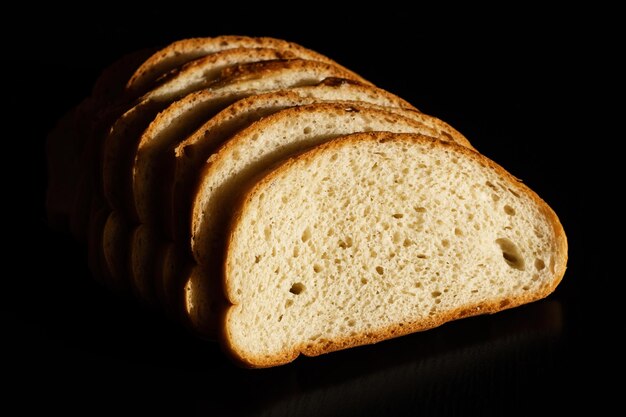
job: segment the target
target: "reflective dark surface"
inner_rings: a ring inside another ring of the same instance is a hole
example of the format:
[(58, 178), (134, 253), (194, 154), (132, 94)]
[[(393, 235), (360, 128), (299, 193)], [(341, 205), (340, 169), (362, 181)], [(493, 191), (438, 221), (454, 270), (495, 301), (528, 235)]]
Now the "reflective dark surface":
[[(12, 32), (2, 36), (10, 41), (2, 57), (2, 73), (5, 84), (4, 163), (6, 228), (11, 234), (5, 254), (2, 299), (2, 376), (9, 388), (1, 390), (2, 403), (25, 414), (39, 412), (75, 414), (320, 416), (405, 415), (526, 415), (581, 411), (604, 415), (615, 408), (623, 390), (625, 325), (621, 297), (624, 276), (621, 251), (621, 166), (615, 146), (623, 137), (619, 113), (603, 95), (617, 97), (613, 54), (605, 53), (612, 32), (609, 24), (591, 35), (570, 19), (530, 15), (520, 24), (503, 21), (424, 22), (408, 14), (371, 12), (360, 16), (337, 11), (324, 14), (324, 21), (263, 17), (248, 10), (236, 19), (215, 18), (209, 13), (146, 11), (149, 20), (109, 10), (76, 19), (60, 14), (24, 20), (23, 31), (35, 35), (36, 43)], [(264, 370), (246, 370), (235, 367), (214, 345), (198, 340), (160, 315), (111, 294), (90, 278), (83, 249), (68, 237), (47, 229), (43, 207), (45, 176), (44, 137), (57, 119), (87, 94), (101, 69), (125, 52), (190, 36), (213, 36), (223, 34), (266, 35), (292, 40), (325, 54), (423, 110), (450, 123), (468, 137), (475, 147), (523, 180), (554, 208), (566, 229), (570, 247), (568, 269), (561, 285), (547, 299), (494, 315), (464, 319), (424, 333), (315, 358), (301, 358), (287, 366)]]

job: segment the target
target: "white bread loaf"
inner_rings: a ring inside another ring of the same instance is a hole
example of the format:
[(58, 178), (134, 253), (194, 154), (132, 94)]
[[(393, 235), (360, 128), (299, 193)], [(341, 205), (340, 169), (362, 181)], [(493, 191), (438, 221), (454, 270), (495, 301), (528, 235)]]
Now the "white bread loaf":
[(119, 292), (166, 311), (199, 336), (217, 340), (236, 362), (248, 367), (268, 367), (288, 363), (301, 354), (312, 356), (425, 330), (459, 318), (499, 311), (546, 297), (558, 286), (567, 266), (567, 239), (556, 215), (532, 190), (474, 149), (467, 139), (449, 124), (419, 111), (408, 102), (379, 88), (329, 58), (294, 43), (272, 38), (224, 36), (179, 40), (154, 53), (143, 51), (125, 57), (103, 72), (89, 96), (60, 121), (47, 140), (49, 186), (46, 197), (49, 223), (68, 229), (80, 241), (86, 240), (89, 267), (96, 279)]
[(566, 270), (567, 240), (556, 214), (534, 192), (486, 157), (453, 143), (415, 135), (384, 133), (351, 135), (329, 142), (286, 162), (252, 187), (233, 219), (226, 252), (224, 286), (231, 305), (225, 314), (223, 342), (236, 359), (248, 367), (268, 367), (290, 362), (301, 353), (313, 355), (379, 341), (430, 328), (458, 318), (500, 311), (545, 297), (555, 289)]

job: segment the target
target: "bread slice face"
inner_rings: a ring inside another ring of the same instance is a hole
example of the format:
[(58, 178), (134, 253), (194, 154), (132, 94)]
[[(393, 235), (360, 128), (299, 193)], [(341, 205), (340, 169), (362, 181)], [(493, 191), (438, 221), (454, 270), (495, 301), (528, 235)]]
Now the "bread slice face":
[(327, 143), (287, 161), (254, 185), (233, 217), (227, 245), (224, 273), (224, 288), (231, 305), (227, 310), (224, 323), (224, 344), (237, 360), (250, 367), (265, 367), (291, 362), (301, 353), (312, 356), (429, 329), (455, 319), (499, 311), (546, 297), (557, 287), (565, 271), (567, 260), (567, 238), (555, 213), (533, 191), (486, 157), (453, 143), (416, 135), (384, 133), (350, 135)]

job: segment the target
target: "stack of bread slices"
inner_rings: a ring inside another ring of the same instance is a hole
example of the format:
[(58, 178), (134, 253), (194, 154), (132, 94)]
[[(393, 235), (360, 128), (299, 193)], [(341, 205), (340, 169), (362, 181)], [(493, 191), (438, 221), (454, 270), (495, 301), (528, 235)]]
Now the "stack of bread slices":
[(50, 224), (69, 232), (86, 245), (92, 274), (108, 286), (164, 311), (202, 337), (219, 341), (236, 362), (249, 367), (267, 367), (289, 363), (301, 353), (312, 356), (425, 330), (462, 317), (497, 312), (546, 297), (558, 286), (567, 266), (567, 240), (556, 214), (539, 196), (497, 164), (477, 152), (459, 131), (321, 54), (289, 41), (265, 37), (222, 36), (180, 40), (156, 51), (141, 51), (122, 58), (101, 74), (90, 95), (60, 121), (47, 140), (48, 172), (47, 207)]

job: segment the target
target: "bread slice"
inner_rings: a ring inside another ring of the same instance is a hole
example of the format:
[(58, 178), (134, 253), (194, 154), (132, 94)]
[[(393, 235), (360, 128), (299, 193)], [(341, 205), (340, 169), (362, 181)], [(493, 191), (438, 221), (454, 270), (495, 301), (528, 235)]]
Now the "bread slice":
[[(190, 320), (200, 329), (216, 329), (215, 305), (220, 303), (222, 295), (211, 293), (205, 289), (220, 276), (220, 263), (223, 257), (223, 242), (226, 237), (226, 225), (241, 189), (269, 167), (286, 157), (341, 135), (372, 130), (421, 133), (436, 136), (442, 136), (435, 118), (407, 110), (388, 108), (383, 109), (361, 104), (328, 102), (288, 108), (264, 118), (237, 133), (210, 157), (199, 178), (192, 208), (191, 231), (191, 247), (195, 262), (200, 266), (193, 268), (192, 275), (186, 282), (186, 303)], [(409, 112), (411, 117), (419, 116), (419, 119), (405, 117)]]
[(225, 348), (244, 366), (266, 367), (289, 363), (301, 353), (311, 356), (379, 341), (438, 326), (449, 321), (480, 314), (493, 313), (546, 297), (557, 287), (565, 272), (567, 260), (566, 235), (555, 213), (534, 192), (488, 158), (457, 144), (411, 134), (371, 133), (338, 138), (285, 162), (260, 181), (247, 193), (233, 219), (228, 237), (224, 274), (224, 288), (230, 303), (223, 322)]
[[(216, 37), (183, 39), (172, 43), (156, 52), (143, 63), (128, 80), (126, 89), (136, 95), (143, 94), (151, 89), (157, 81), (173, 70), (189, 62), (220, 51), (238, 48), (269, 48), (291, 53), (304, 59), (323, 62), (339, 66), (335, 61), (319, 53), (292, 42), (269, 37), (254, 37), (225, 35)], [(344, 70), (352, 73), (352, 78), (365, 82), (363, 78), (343, 66)]]

